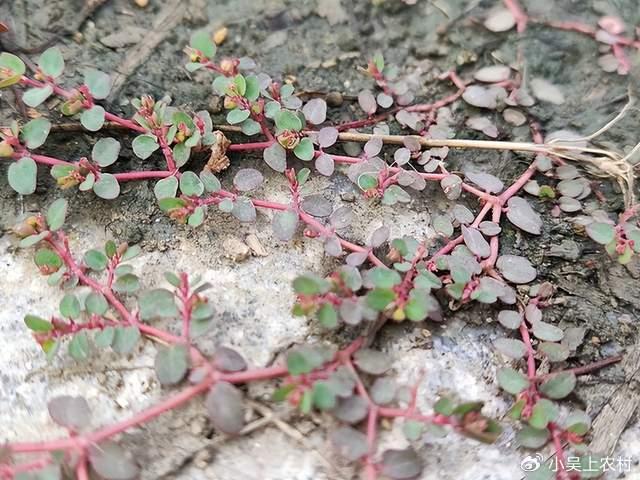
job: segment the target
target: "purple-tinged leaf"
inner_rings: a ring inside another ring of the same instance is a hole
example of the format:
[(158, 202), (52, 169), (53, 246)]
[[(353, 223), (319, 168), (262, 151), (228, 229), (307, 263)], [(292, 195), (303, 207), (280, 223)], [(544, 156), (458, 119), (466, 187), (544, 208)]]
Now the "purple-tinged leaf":
[(533, 234), (538, 235), (541, 233), (542, 221), (539, 215), (534, 211), (526, 200), (520, 197), (511, 197), (507, 203), (507, 217), (512, 224), (524, 231)]
[(332, 127), (323, 127), (318, 133), (317, 139), (318, 143), (321, 148), (327, 148), (335, 144), (338, 138), (339, 132), (336, 128)]
[(411, 157), (411, 153), (409, 149), (405, 148), (399, 148), (394, 154), (394, 160), (397, 165), (397, 166), (401, 166), (409, 162), (409, 161)]
[(318, 156), (315, 162), (315, 166), (319, 173), (325, 176), (330, 176), (334, 173), (335, 165), (333, 157), (327, 154), (323, 153), (319, 156)]
[(362, 264), (366, 260), (368, 256), (368, 252), (351, 252), (346, 258), (346, 263), (351, 266), (358, 266)]
[(238, 171), (233, 179), (233, 183), (236, 189), (240, 191), (248, 191), (253, 190), (261, 186), (264, 180), (263, 175), (258, 170), (251, 168), (246, 168)]
[(479, 284), (476, 289), (471, 292), (471, 298), (480, 302), (489, 304), (497, 301), (497, 299), (504, 295), (505, 289), (505, 285), (492, 277), (485, 276), (485, 277), (480, 278)]
[(497, 223), (489, 221), (484, 221), (479, 224), (479, 230), (486, 236), (493, 236), (498, 235), (501, 231), (501, 227)]
[(313, 194), (304, 198), (301, 205), (303, 210), (307, 213), (316, 217), (327, 217), (332, 213), (333, 209), (331, 203), (327, 200), (320, 194)]
[(379, 106), (383, 108), (388, 108), (392, 106), (393, 104), (393, 97), (383, 92), (381, 92), (377, 95), (376, 99)]
[(364, 151), (367, 157), (370, 158), (374, 157), (379, 154), (381, 150), (383, 145), (383, 140), (379, 137), (373, 137), (365, 143), (364, 147)]
[(423, 468), (422, 461), (413, 449), (412, 447), (402, 450), (387, 450), (382, 453), (381, 470), (383, 475), (394, 480), (414, 479), (421, 473)]
[(342, 254), (342, 249), (341, 244), (337, 236), (332, 236), (325, 239), (324, 245), (325, 253), (330, 256), (337, 257)]
[(528, 321), (533, 324), (533, 323), (541, 321), (542, 317), (542, 311), (538, 308), (536, 304), (530, 302), (525, 309), (525, 316)]
[(275, 213), (272, 222), (272, 227), (275, 237), (282, 241), (288, 241), (292, 239), (296, 232), (299, 222), (298, 214), (292, 210), (287, 210), (285, 211), (279, 211)]
[(102, 478), (106, 480), (133, 480), (137, 478), (139, 474), (139, 468), (126, 450), (113, 441), (106, 441), (99, 444), (90, 446), (89, 451), (89, 461), (93, 469)]
[(391, 366), (392, 361), (387, 355), (381, 352), (369, 349), (361, 349), (356, 352), (354, 356), (355, 363), (358, 369), (366, 373), (374, 375), (381, 375), (387, 371)]
[(413, 135), (409, 136), (404, 136), (403, 141), (404, 146), (412, 152), (417, 152), (421, 151), (422, 147), (421, 143), (420, 142), (421, 137)]
[(559, 208), (564, 212), (571, 213), (579, 211), (582, 209), (582, 205), (580, 201), (574, 198), (563, 196), (559, 198), (558, 203)]
[(372, 234), (368, 244), (372, 247), (376, 248), (380, 246), (385, 242), (386, 242), (389, 236), (390, 232), (389, 228), (383, 225), (375, 230)]
[(473, 222), (474, 218), (473, 214), (466, 206), (459, 204), (455, 204), (452, 211), (454, 218), (461, 224), (469, 224)]
[(210, 390), (206, 399), (206, 407), (209, 418), (215, 428), (225, 433), (232, 435), (238, 434), (242, 429), (244, 425), (245, 410), (244, 403), (244, 396), (241, 390), (229, 383), (222, 381), (218, 381)]
[(174, 385), (180, 382), (185, 376), (189, 367), (189, 356), (187, 347), (184, 345), (175, 345), (168, 347), (160, 348), (156, 355), (154, 365), (158, 381), (163, 385)]
[[(555, 175), (557, 179), (564, 180), (570, 180), (579, 177), (580, 173), (577, 168), (573, 165), (560, 165), (555, 170)], [(550, 134), (547, 138), (553, 137)], [(561, 136), (560, 138), (565, 138)], [(563, 142), (558, 142), (561, 144)]]
[(225, 372), (237, 372), (247, 370), (247, 363), (240, 353), (231, 348), (222, 346), (217, 348), (213, 356), (212, 364), (217, 370)]
[(498, 315), (498, 322), (506, 328), (514, 330), (519, 328), (522, 322), (523, 318), (522, 314), (516, 311), (510, 310), (501, 310)]
[(498, 351), (504, 355), (515, 359), (519, 359), (523, 357), (526, 353), (527, 349), (525, 344), (520, 340), (509, 338), (499, 338), (494, 341), (494, 345)]
[(517, 284), (524, 284), (533, 281), (537, 275), (536, 269), (531, 264), (527, 258), (513, 255), (502, 255), (497, 260), (496, 265), (501, 274), (508, 280)]
[(466, 171), (465, 175), (467, 179), (468, 179), (482, 189), (489, 193), (498, 193), (502, 191), (504, 187), (503, 182), (496, 177), (490, 174), (485, 173), (467, 172)]
[(424, 127), (424, 125), (420, 117), (417, 113), (413, 112), (409, 112), (403, 109), (399, 111), (396, 115), (396, 120), (402, 125), (406, 126), (411, 129), (417, 131)]
[(347, 398), (340, 399), (336, 407), (332, 412), (337, 419), (350, 424), (355, 424), (360, 422), (367, 416), (369, 407), (368, 402), (358, 395), (354, 395)]
[(462, 190), (462, 182), (461, 178), (456, 175), (451, 174), (443, 178), (440, 183), (442, 189), (446, 197), (450, 200), (455, 200), (459, 198), (461, 194)]
[(233, 203), (233, 207), (231, 213), (235, 218), (242, 222), (251, 222), (255, 221), (256, 217), (256, 211), (255, 207), (250, 199), (245, 197), (240, 197)]
[(479, 131), (491, 138), (497, 138), (499, 133), (497, 128), (493, 122), (489, 118), (482, 116), (475, 116), (467, 119), (465, 123), (466, 126), (474, 130)]
[(276, 142), (270, 146), (265, 149), (263, 153), (263, 157), (266, 163), (274, 170), (282, 173), (286, 168), (286, 151), (280, 144)]
[(329, 216), (329, 221), (335, 230), (345, 228), (351, 224), (353, 217), (353, 212), (351, 208), (347, 206), (342, 206), (337, 209)]
[(506, 122), (512, 125), (516, 126), (520, 126), (525, 124), (528, 118), (519, 110), (512, 108), (508, 108), (503, 111), (503, 117)]
[(375, 98), (373, 94), (368, 90), (362, 90), (358, 95), (358, 102), (360, 106), (368, 115), (372, 115), (376, 112), (377, 108), (377, 103)]
[(511, 70), (508, 66), (502, 65), (493, 65), (491, 66), (484, 67), (474, 72), (474, 79), (482, 82), (489, 83), (496, 83), (501, 82), (507, 80), (510, 76)]
[(347, 398), (351, 396), (356, 385), (356, 381), (354, 373), (346, 366), (340, 366), (332, 373), (331, 373), (327, 382), (337, 397), (343, 398)]
[(559, 181), (556, 187), (560, 194), (564, 196), (575, 198), (579, 197), (583, 192), (586, 186), (588, 188), (588, 181), (581, 177), (579, 178), (570, 179)]
[(339, 309), (339, 313), (342, 320), (345, 324), (350, 325), (355, 325), (359, 324), (362, 320), (363, 316), (363, 309), (361, 303), (350, 299), (344, 299), (340, 305)]
[(78, 431), (90, 425), (91, 415), (90, 408), (85, 398), (65, 395), (51, 398), (47, 405), (49, 414), (54, 421), (58, 424), (73, 431)]
[(376, 379), (371, 387), (370, 394), (373, 401), (378, 405), (386, 405), (390, 403), (394, 400), (397, 389), (397, 384), (393, 379), (385, 377), (381, 377)]
[(343, 426), (332, 432), (329, 437), (331, 443), (338, 454), (350, 461), (355, 461), (366, 455), (369, 449), (366, 435), (351, 427)]
[(474, 228), (469, 227), (468, 229), (464, 224), (461, 228), (465, 244), (474, 254), (481, 258), (485, 258), (489, 256), (491, 251), (489, 244), (485, 239), (480, 231)]
[(319, 98), (315, 98), (308, 101), (304, 106), (302, 110), (305, 117), (308, 122), (314, 125), (318, 125), (322, 123), (326, 120), (327, 105), (324, 99)]

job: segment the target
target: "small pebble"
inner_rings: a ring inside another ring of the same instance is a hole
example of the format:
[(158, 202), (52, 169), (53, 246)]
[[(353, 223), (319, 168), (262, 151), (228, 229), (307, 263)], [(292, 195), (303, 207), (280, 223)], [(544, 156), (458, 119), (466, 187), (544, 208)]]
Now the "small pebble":
[(226, 39), (228, 35), (228, 29), (227, 27), (223, 27), (217, 30), (216, 30), (213, 36), (213, 40), (216, 45), (221, 45)]
[(523, 125), (526, 121), (526, 117), (523, 113), (518, 110), (510, 108), (504, 109), (503, 116), (504, 120), (512, 125), (519, 126)]
[(222, 111), (223, 107), (223, 98), (217, 95), (212, 95), (210, 98), (208, 108), (211, 113), (219, 113)]
[(246, 244), (248, 245), (252, 252), (254, 256), (267, 256), (268, 253), (258, 238), (255, 234), (249, 234), (245, 239)]
[(212, 459), (211, 452), (206, 448), (196, 453), (193, 462), (195, 467), (199, 469), (204, 469), (208, 467)]
[(238, 263), (244, 261), (249, 257), (250, 253), (250, 248), (243, 242), (237, 238), (232, 237), (225, 240), (222, 245), (225, 257), (229, 258)]
[(332, 91), (334, 92), (329, 92), (326, 97), (326, 102), (328, 106), (333, 107), (337, 107), (342, 105), (344, 100), (342, 94), (339, 92)]
[(134, 0), (134, 2), (137, 6), (141, 8), (145, 8), (148, 5), (149, 1), (150, 0)]
[(350, 203), (355, 201), (355, 194), (352, 192), (345, 192), (340, 194), (340, 198), (345, 202), (349, 202)]

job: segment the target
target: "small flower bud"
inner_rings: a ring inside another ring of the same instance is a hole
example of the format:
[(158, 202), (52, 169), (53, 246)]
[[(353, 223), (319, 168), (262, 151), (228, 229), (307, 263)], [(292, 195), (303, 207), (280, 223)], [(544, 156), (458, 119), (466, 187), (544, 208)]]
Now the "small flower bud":
[(232, 97), (226, 96), (225, 95), (224, 102), (224, 108), (228, 110), (229, 110), (233, 109), (237, 107), (237, 103), (234, 101)]
[(400, 322), (405, 320), (406, 318), (405, 312), (403, 308), (402, 307), (398, 307), (393, 313), (392, 318), (395, 321)]
[(13, 148), (6, 140), (0, 142), (0, 157), (10, 157), (14, 152)]

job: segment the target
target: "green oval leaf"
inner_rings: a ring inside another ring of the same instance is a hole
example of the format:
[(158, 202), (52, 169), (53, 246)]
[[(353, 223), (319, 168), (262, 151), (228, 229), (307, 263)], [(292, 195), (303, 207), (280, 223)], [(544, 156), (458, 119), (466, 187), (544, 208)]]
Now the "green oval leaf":
[(38, 118), (28, 122), (28, 123), (24, 125), (20, 134), (23, 142), (28, 149), (35, 149), (44, 144), (50, 131), (51, 124), (46, 118)]
[(155, 136), (148, 134), (144, 134), (136, 137), (132, 142), (132, 148), (135, 155), (142, 159), (146, 159), (154, 152), (159, 148), (159, 144), (158, 144)]
[(80, 121), (84, 128), (90, 131), (97, 131), (101, 129), (104, 123), (105, 119), (105, 112), (104, 108), (98, 105), (94, 105), (94, 106), (87, 110), (86, 110), (81, 114)]
[(32, 88), (27, 90), (23, 95), (22, 99), (25, 104), (30, 107), (34, 108), (38, 106), (46, 100), (53, 92), (53, 86), (48, 85), (38, 88)]
[(99, 315), (103, 315), (107, 312), (108, 308), (108, 302), (102, 294), (98, 292), (90, 292), (87, 296), (85, 300), (85, 307), (88, 313), (93, 314)]
[(276, 127), (280, 130), (289, 130), (298, 131), (302, 129), (302, 122), (300, 118), (294, 113), (288, 110), (279, 110), (274, 116)]
[(107, 97), (111, 88), (111, 80), (109, 75), (101, 71), (94, 69), (86, 69), (84, 76), (84, 83), (88, 88), (92, 96), (96, 99), (103, 99)]
[(110, 137), (102, 138), (92, 147), (91, 159), (101, 167), (106, 167), (114, 163), (118, 158), (121, 147), (120, 143), (116, 139)]
[(301, 160), (306, 161), (310, 161), (314, 156), (314, 149), (313, 142), (308, 138), (303, 138), (295, 148), (293, 153)]
[(28, 314), (24, 316), (24, 321), (27, 327), (31, 330), (35, 332), (40, 332), (44, 333), (52, 331), (53, 327), (52, 323), (40, 317), (33, 315)]
[(178, 187), (178, 180), (175, 176), (171, 176), (158, 181), (154, 187), (154, 193), (157, 199), (160, 200), (164, 198), (174, 198), (176, 195)]
[(190, 171), (186, 171), (181, 175), (180, 180), (180, 189), (183, 194), (189, 196), (201, 196), (204, 192), (204, 186), (200, 179), (194, 172)]
[(155, 318), (171, 318), (175, 317), (179, 314), (173, 294), (169, 290), (158, 288), (146, 292), (140, 297), (138, 301), (140, 313), (140, 318), (143, 320), (149, 320)]
[(540, 389), (543, 394), (552, 399), (560, 399), (565, 397), (572, 392), (576, 385), (576, 375), (572, 372), (559, 372), (561, 373), (551, 375), (549, 378), (540, 385)]
[(68, 200), (61, 198), (53, 202), (48, 209), (46, 215), (46, 221), (50, 231), (55, 231), (61, 228), (64, 223), (66, 217), (68, 206)]
[(64, 70), (64, 59), (60, 50), (58, 47), (50, 47), (41, 54), (38, 61), (38, 65), (44, 74), (55, 78), (61, 76)]
[(226, 119), (229, 124), (238, 124), (243, 122), (250, 117), (250, 112), (251, 111), (237, 108), (228, 112)]
[(31, 157), (23, 157), (9, 166), (8, 171), (8, 181), (11, 188), (21, 195), (28, 195), (35, 192), (37, 180), (37, 164)]
[(605, 223), (599, 222), (593, 222), (585, 227), (586, 232), (591, 239), (600, 244), (605, 245), (611, 242), (615, 237), (615, 230), (613, 226)]
[(511, 368), (503, 368), (497, 371), (497, 377), (500, 387), (509, 393), (516, 395), (529, 386), (529, 380), (525, 375)]
[(189, 365), (188, 348), (184, 345), (175, 345), (170, 347), (160, 348), (155, 357), (154, 365), (158, 381), (163, 385), (174, 385), (178, 383), (183, 379), (187, 372)]
[(101, 271), (105, 269), (108, 263), (108, 259), (106, 255), (100, 251), (95, 249), (91, 249), (86, 252), (84, 256), (84, 263), (91, 269), (97, 271)]
[(57, 270), (63, 265), (63, 261), (57, 253), (52, 250), (45, 248), (37, 250), (34, 258), (35, 264), (39, 267), (46, 267)]
[(118, 182), (115, 176), (111, 174), (107, 173), (100, 173), (99, 179), (94, 183), (93, 188), (94, 193), (99, 197), (108, 200), (117, 198), (120, 192), (120, 187)]
[(71, 293), (67, 293), (62, 299), (59, 306), (60, 312), (62, 316), (68, 318), (75, 319), (79, 317), (81, 312), (81, 308), (80, 303), (77, 297)]
[(25, 65), (20, 58), (15, 55), (6, 52), (0, 53), (0, 69), (7, 69), (10, 73), (8, 74), (0, 75), (0, 88), (2, 88), (18, 83), (26, 70)]
[(214, 57), (216, 53), (216, 45), (212, 40), (209, 33), (203, 30), (201, 31), (197, 31), (192, 34), (190, 38), (190, 46), (195, 49), (199, 50), (204, 56), (210, 59)]

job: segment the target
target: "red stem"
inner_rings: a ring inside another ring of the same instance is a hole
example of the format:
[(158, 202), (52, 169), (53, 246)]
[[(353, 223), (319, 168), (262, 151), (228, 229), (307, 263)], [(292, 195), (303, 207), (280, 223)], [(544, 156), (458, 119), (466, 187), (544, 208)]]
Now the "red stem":
[(236, 144), (229, 145), (226, 151), (244, 151), (259, 150), (263, 150), (269, 147), (275, 143), (275, 141), (271, 141)]

